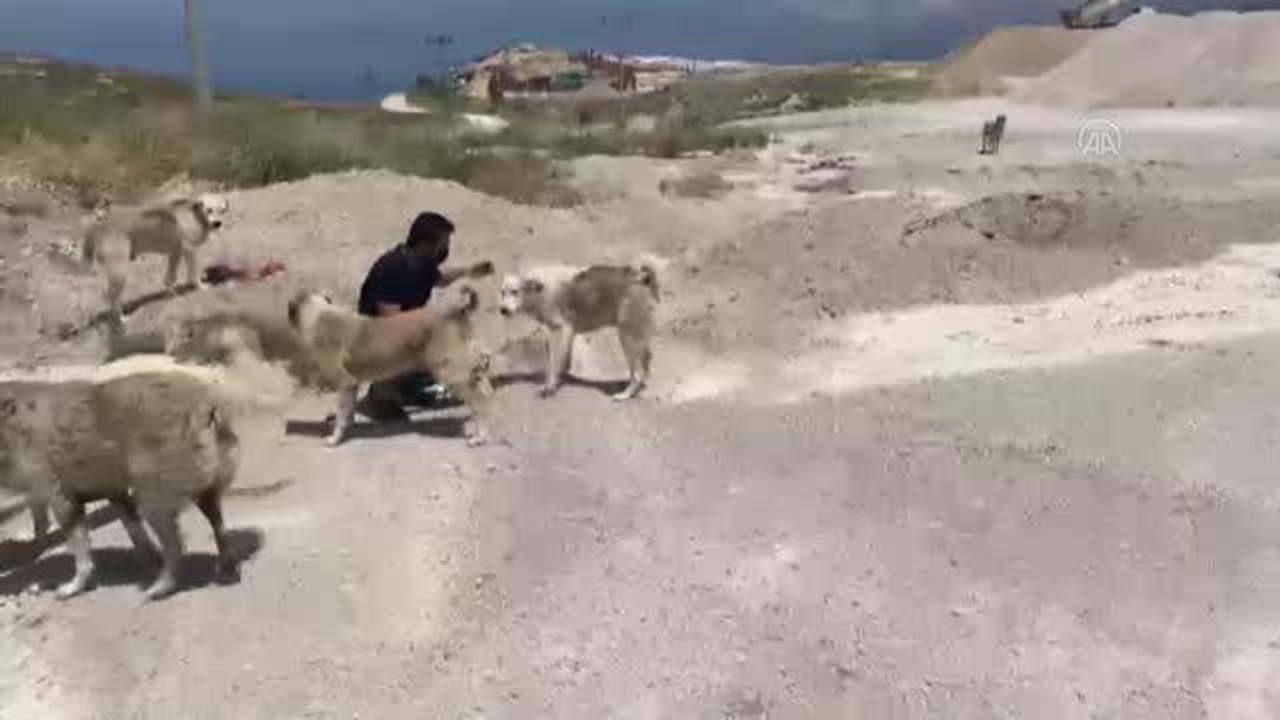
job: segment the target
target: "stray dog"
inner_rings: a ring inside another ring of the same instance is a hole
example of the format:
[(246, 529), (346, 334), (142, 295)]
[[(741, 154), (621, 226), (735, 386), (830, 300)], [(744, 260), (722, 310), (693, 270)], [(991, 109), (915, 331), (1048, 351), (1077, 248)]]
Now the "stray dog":
[(93, 263), (105, 282), (105, 298), (114, 323), (123, 321), (122, 301), (129, 263), (143, 255), (162, 255), (168, 259), (164, 283), (167, 290), (174, 292), (179, 264), (185, 264), (187, 284), (198, 286), (197, 252), (213, 232), (222, 228), (229, 210), (229, 202), (222, 195), (206, 194), (194, 199), (179, 199), (156, 205), (110, 211), (91, 225), (85, 233), (80, 255), (85, 263)]
[(616, 327), (629, 370), (629, 382), (625, 389), (613, 395), (614, 400), (628, 400), (637, 396), (647, 382), (650, 370), (655, 308), (660, 296), (656, 273), (648, 264), (635, 267), (597, 265), (582, 269), (545, 267), (504, 276), (500, 289), (500, 312), (507, 317), (522, 313), (532, 317), (554, 333), (548, 344), (547, 375), (541, 394), (548, 397), (558, 390), (570, 365), (573, 340), (577, 334), (590, 332), (609, 326)]
[(983, 155), (993, 155), (998, 154), (1005, 129), (1006, 121), (1006, 115), (1000, 114), (993, 120), (984, 121), (982, 129), (982, 142), (980, 152)]
[(237, 577), (235, 559), (231, 556), (223, 523), (221, 498), (237, 474), (239, 443), (231, 420), (248, 407), (272, 407), (271, 389), (239, 383), (224, 370), (177, 363), (168, 356), (137, 356), (78, 373), (0, 382), (0, 484), (27, 497), (32, 508), (49, 506), (68, 536), (68, 546), (75, 560), (75, 575), (57, 590), (59, 598), (69, 598), (91, 587), (95, 574), (84, 507), (90, 501), (109, 500), (122, 511), (125, 527), (136, 549), (153, 558), (157, 553), (140, 521), (145, 518), (159, 541), (163, 560), (160, 575), (146, 591), (148, 599), (159, 599), (176, 592), (183, 545), (178, 523), (179, 512), (193, 500), (210, 524), (217, 549), (219, 580), (230, 581)]
[(476, 447), (486, 441), (489, 400), (494, 395), (490, 377), (490, 357), (475, 347), (472, 338), (471, 317), (478, 304), (478, 293), (464, 284), (459, 292), (420, 308), (383, 317), (367, 317), (336, 305), (325, 295), (301, 292), (288, 304), (289, 319), (324, 376), (339, 385), (335, 425), (326, 442), (333, 447), (344, 441), (353, 419), (360, 384), (387, 380), (414, 371), (427, 371), (470, 409), (471, 417), (464, 428), (468, 444)]

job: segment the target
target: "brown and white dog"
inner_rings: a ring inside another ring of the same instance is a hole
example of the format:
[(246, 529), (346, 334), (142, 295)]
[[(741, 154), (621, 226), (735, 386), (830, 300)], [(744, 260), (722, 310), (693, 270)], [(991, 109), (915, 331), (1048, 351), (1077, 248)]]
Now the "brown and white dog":
[(168, 258), (164, 282), (166, 289), (174, 291), (179, 264), (185, 264), (187, 284), (199, 285), (197, 255), (199, 248), (207, 242), (211, 234), (224, 226), (229, 210), (229, 202), (223, 195), (205, 194), (193, 199), (179, 199), (148, 206), (110, 210), (86, 230), (82, 247), (82, 261), (92, 262), (105, 283), (105, 299), (114, 322), (123, 322), (122, 302), (129, 263), (143, 255), (160, 255)]
[(548, 345), (547, 373), (542, 395), (553, 395), (561, 386), (563, 374), (569, 370), (573, 341), (576, 335), (610, 327), (616, 328), (629, 370), (629, 382), (625, 389), (612, 396), (616, 401), (628, 400), (638, 395), (647, 382), (650, 370), (656, 306), (659, 301), (659, 291), (656, 273), (650, 265), (644, 264), (637, 267), (626, 266), (596, 265), (583, 269), (558, 266), (544, 266), (504, 276), (500, 286), (500, 312), (505, 316), (528, 315), (550, 330), (552, 335)]
[(325, 379), (339, 386), (334, 426), (327, 442), (331, 447), (342, 443), (351, 427), (360, 384), (387, 380), (415, 371), (426, 371), (468, 407), (472, 414), (464, 428), (469, 446), (486, 442), (489, 401), (493, 395), (489, 356), (475, 345), (470, 319), (478, 305), (478, 293), (465, 284), (453, 293), (448, 293), (424, 307), (387, 316), (367, 317), (335, 304), (323, 294), (301, 292), (289, 302), (288, 317)]

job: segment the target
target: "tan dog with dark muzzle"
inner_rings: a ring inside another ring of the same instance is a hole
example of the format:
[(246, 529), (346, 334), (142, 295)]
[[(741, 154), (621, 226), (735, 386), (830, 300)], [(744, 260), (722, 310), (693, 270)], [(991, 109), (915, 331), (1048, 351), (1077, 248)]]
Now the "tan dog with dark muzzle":
[(458, 293), (424, 307), (387, 316), (369, 317), (335, 305), (325, 295), (301, 292), (289, 303), (289, 318), (325, 379), (340, 385), (334, 426), (327, 443), (333, 447), (344, 441), (353, 420), (359, 386), (363, 383), (383, 381), (416, 371), (427, 371), (472, 411), (465, 429), (468, 445), (479, 445), (487, 439), (486, 417), (493, 390), (489, 375), (489, 357), (474, 345), (470, 319), (479, 302), (475, 289), (463, 285)]

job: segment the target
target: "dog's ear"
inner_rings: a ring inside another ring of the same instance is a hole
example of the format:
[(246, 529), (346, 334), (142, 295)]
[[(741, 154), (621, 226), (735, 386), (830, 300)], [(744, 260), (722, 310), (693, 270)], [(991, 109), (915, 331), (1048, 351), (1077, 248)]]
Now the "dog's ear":
[(288, 318), (290, 325), (296, 328), (298, 324), (300, 313), (300, 309), (304, 299), (303, 293), (297, 293), (288, 303), (287, 309), (288, 311)]
[(468, 313), (473, 311), (479, 306), (479, 294), (472, 286), (463, 284), (459, 291), (462, 297), (462, 304), (460, 308), (461, 312)]
[(540, 293), (546, 288), (541, 280), (534, 278), (526, 278), (522, 284), (522, 290), (526, 292), (535, 293)]

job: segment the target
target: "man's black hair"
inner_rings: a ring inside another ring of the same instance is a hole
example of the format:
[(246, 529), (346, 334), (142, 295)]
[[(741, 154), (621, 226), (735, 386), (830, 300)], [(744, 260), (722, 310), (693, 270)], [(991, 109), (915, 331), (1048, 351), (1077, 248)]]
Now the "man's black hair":
[(410, 228), (406, 241), (407, 247), (414, 247), (424, 243), (433, 243), (443, 239), (456, 230), (454, 224), (444, 216), (435, 212), (422, 212), (415, 219)]

